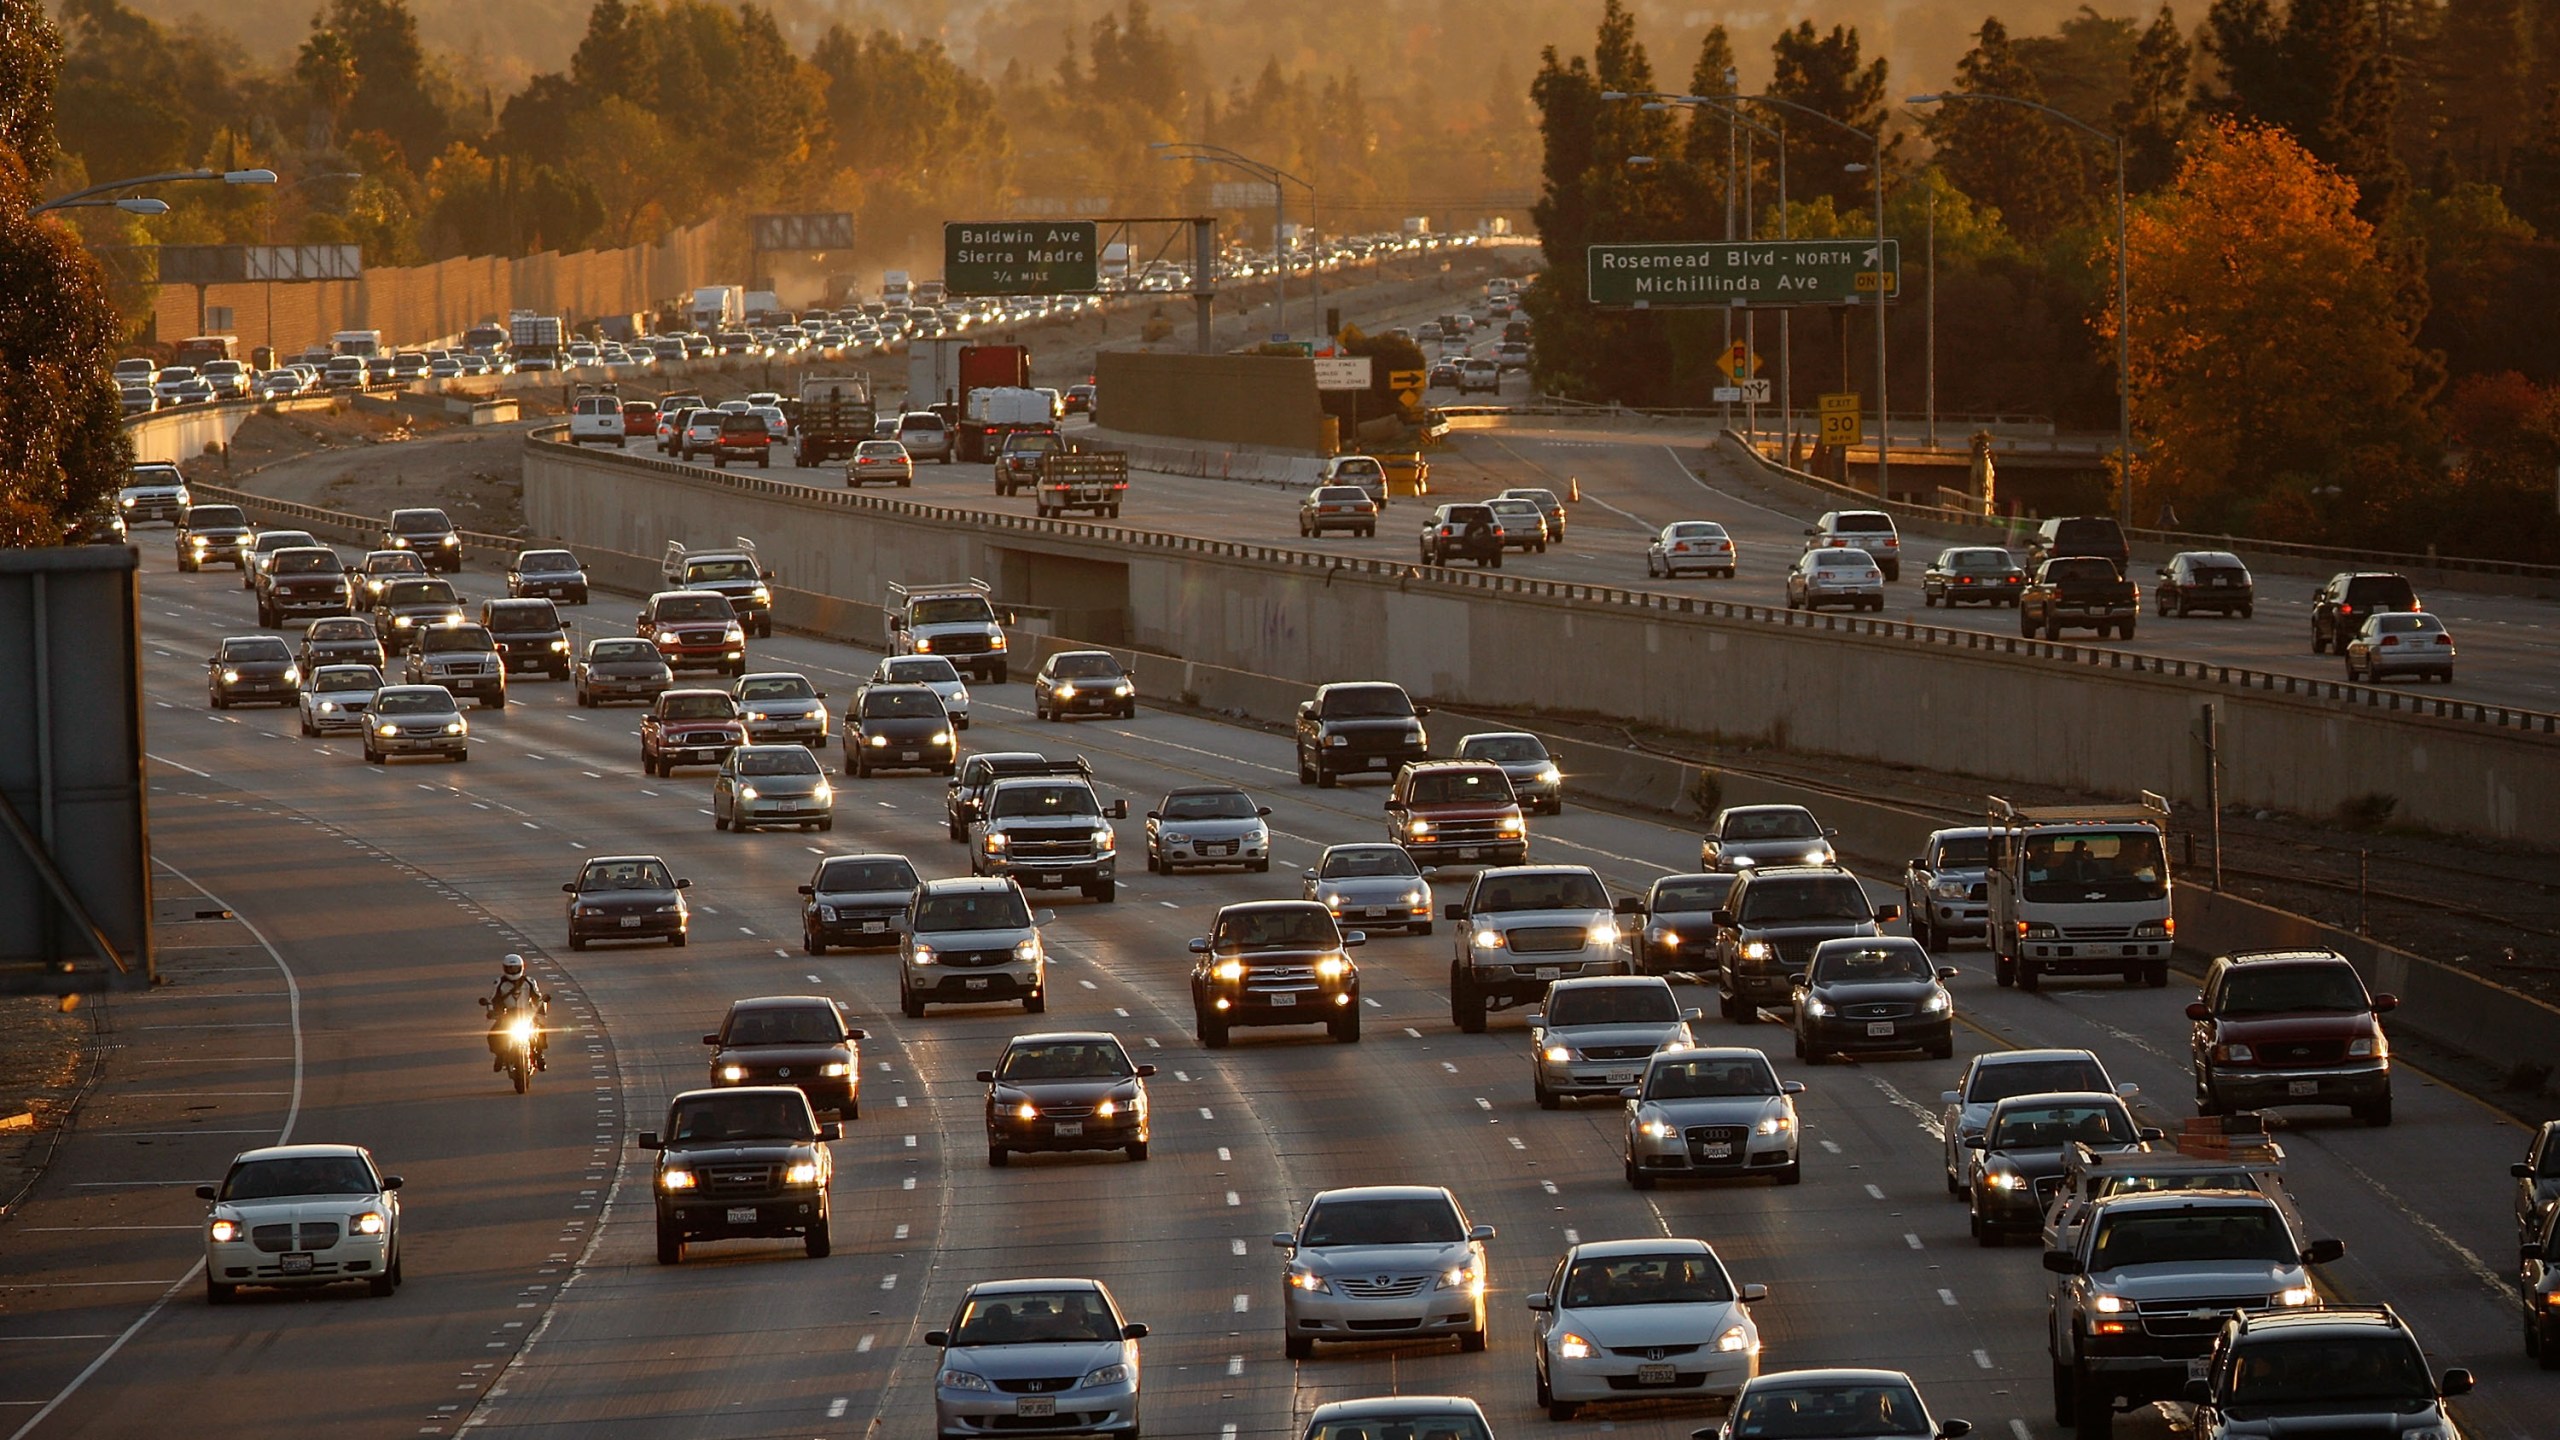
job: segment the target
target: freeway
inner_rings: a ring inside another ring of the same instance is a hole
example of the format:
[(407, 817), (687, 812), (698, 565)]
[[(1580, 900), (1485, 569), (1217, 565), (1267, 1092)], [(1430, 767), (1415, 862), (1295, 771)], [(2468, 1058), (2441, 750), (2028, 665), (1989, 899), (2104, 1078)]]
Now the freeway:
[[(1210, 779), (1246, 784), (1274, 808), (1277, 872), (1150, 877), (1132, 860), (1112, 906), (1055, 898), (1051, 1011), (951, 1010), (900, 1020), (889, 959), (797, 950), (797, 885), (821, 851), (899, 850), (928, 874), (960, 871), (931, 777), (844, 782), (834, 835), (714, 833), (702, 774), (653, 781), (638, 772), (634, 711), (575, 709), (563, 686), (520, 680), (507, 710), (473, 713), (473, 763), (365, 765), (349, 740), (297, 740), (289, 711), (205, 711), (200, 661), (217, 636), (250, 631), (247, 599), (227, 573), (177, 577), (152, 562), (143, 583), (158, 855), (257, 928), (209, 934), (221, 957), (133, 1010), (180, 1029), (120, 1029), (105, 1095), (160, 1087), (162, 1110), (97, 1111), (0, 1252), (0, 1434), (121, 1436), (180, 1412), (210, 1432), (726, 1436), (928, 1434), (933, 1356), (918, 1343), (970, 1280), (1027, 1273), (1099, 1276), (1148, 1324), (1147, 1428), (1158, 1436), (1283, 1437), (1321, 1400), (1391, 1390), (1474, 1393), (1508, 1433), (1686, 1435), (1704, 1413), (1632, 1407), (1551, 1429), (1532, 1406), (1524, 1291), (1575, 1238), (1696, 1234), (1772, 1295), (1757, 1309), (1768, 1368), (1873, 1362), (1911, 1369), (1937, 1409), (1996, 1435), (2055, 1436), (2042, 1352), (2046, 1281), (2031, 1247), (1978, 1251), (1939, 1181), (1934, 1099), (1969, 1054), (2006, 1045), (2088, 1045), (2142, 1089), (2150, 1122), (2185, 1114), (2183, 994), (2088, 983), (1999, 991), (1978, 951), (1959, 950), (1957, 1059), (1799, 1066), (1777, 1030), (1701, 1022), (1706, 1038), (1772, 1048), (1782, 1075), (1807, 1082), (1805, 1184), (1624, 1185), (1615, 1107), (1536, 1108), (1516, 1012), (1467, 1037), (1447, 1022), (1448, 936), (1379, 939), (1360, 952), (1370, 1013), (1357, 1047), (1291, 1031), (1250, 1032), (1213, 1054), (1189, 1035), (1183, 945), (1225, 901), (1283, 894), (1319, 844), (1382, 833), (1375, 788), (1294, 786), (1284, 737), (1150, 708), (1135, 720), (1033, 725), (1019, 685), (982, 690), (968, 744), (1088, 755), (1104, 792), (1144, 809), (1167, 786)], [(2441, 1366), (2471, 1366), (2483, 1383), (2460, 1407), (2474, 1435), (2527, 1437), (2547, 1427), (2560, 1382), (2523, 1359), (2502, 1278), (2512, 1231), (2504, 1195), (2520, 1129), (2473, 1099), (2405, 1069), (2393, 1129), (2305, 1114), (2283, 1134), (2304, 1211), (2350, 1247), (2326, 1278), (2340, 1295), (2400, 1304)], [(837, 1148), (836, 1254), (816, 1262), (783, 1242), (701, 1246), (681, 1269), (652, 1263), (645, 1156), (623, 1143), (703, 1073), (699, 1036), (736, 996), (807, 991), (841, 996), (866, 1028), (864, 1110)], [(1319, 1187), (1390, 1180), (1449, 1184), (1493, 1241), (1491, 1353), (1396, 1345), (1281, 1358), (1271, 1234)], [(289, 1125), (296, 1140), (358, 1140), (402, 1174), (415, 1249), (396, 1298), (258, 1296), (212, 1311), (190, 1287), (200, 1207), (181, 1186)], [(986, 1167), (972, 1073), (1020, 1030), (1110, 1027), (1157, 1066), (1153, 1160), (1060, 1156)], [(585, 854), (655, 850), (696, 883), (692, 946), (564, 953), (558, 887)], [(512, 947), (565, 999), (556, 1066), (520, 1099), (485, 1069), (471, 1000)], [(1680, 824), (1577, 806), (1534, 826), (1540, 860), (1590, 863), (1620, 892), (1695, 862), (1696, 836)], [(789, 634), (754, 644), (753, 666), (804, 670), (841, 702), (876, 659), (860, 649)], [(590, 635), (618, 632), (611, 598), (574, 615)], [(1848, 835), (1843, 842), (1870, 877), (1890, 862)], [(2170, 1435), (2170, 1416), (2145, 1412), (2123, 1434)], [(191, 1136), (169, 1100), (213, 1107)], [(494, 585), (479, 569), (457, 578), (474, 599)]]
[[(1432, 496), (1391, 502), (1373, 539), (1336, 533), (1301, 541), (1295, 526), (1299, 489), (1272, 484), (1149, 473), (1135, 474), (1122, 525), (1236, 542), (1280, 544), (1382, 560), (1419, 559), (1418, 537), (1433, 503), (1483, 498), (1511, 486), (1546, 486), (1562, 496), (1578, 480), (1582, 501), (1571, 507), (1566, 545), (1542, 554), (1512, 552), (1504, 562), (1505, 573), (1771, 606), (1786, 604), (1784, 577), (1819, 509), (1768, 483), (1740, 457), (1692, 438), (1665, 441), (1531, 423), (1457, 433), (1432, 459)], [(2560, 669), (2549, 662), (2560, 637), (2560, 607), (2550, 600), (2458, 590), (2428, 593), (2421, 596), (2454, 634), (2461, 656), (2453, 683), (2393, 682), (2421, 694), (2539, 710), (2560, 710)], [(2133, 640), (2096, 642), (2084, 631), (2071, 632), (2071, 640), (2170, 658), (2333, 682), (2344, 679), (2342, 660), (2309, 651), (2310, 602), (2319, 579), (2264, 572), (2256, 577), (2258, 614), (2251, 620), (2204, 615), (2172, 620), (2146, 610)], [(1882, 618), (1994, 634), (2017, 634), (2017, 613), (2009, 609), (1925, 607), (1918, 576), (1942, 545), (1980, 543), (1968, 537), (1934, 537), (1905, 534), (1902, 579), (1888, 586)], [(1741, 574), (1736, 578), (1647, 579), (1645, 545), (1663, 524), (1705, 518), (1723, 523), (1736, 538)], [(929, 504), (1030, 514), (1031, 496), (997, 497), (984, 466), (921, 464), (914, 487), (896, 493)], [(777, 450), (774, 469), (753, 473), (782, 483), (827, 486), (834, 471), (801, 471)]]

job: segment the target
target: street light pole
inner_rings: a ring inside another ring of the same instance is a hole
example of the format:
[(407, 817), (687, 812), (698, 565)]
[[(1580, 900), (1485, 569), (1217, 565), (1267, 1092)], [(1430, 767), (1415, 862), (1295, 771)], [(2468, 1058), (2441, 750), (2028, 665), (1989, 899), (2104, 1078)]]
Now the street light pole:
[(2119, 412), (2117, 462), (2119, 524), (2132, 529), (2132, 429), (2130, 416), (2128, 205), (2126, 178), (2126, 140), (2122, 134), (2104, 130), (2050, 104), (2014, 96), (1975, 92), (1947, 92), (1908, 97), (1907, 103), (1917, 105), (1964, 101), (1975, 101), (2010, 104), (2038, 112), (2113, 146), (2115, 160), (2117, 329)]
[[(218, 181), (228, 184), (252, 184), (275, 185), (277, 177), (272, 170), (261, 168), (221, 171), (200, 168), (124, 179), (91, 186), (30, 207), (29, 214), (39, 214), (58, 209), (78, 207), (90, 203), (107, 204), (116, 202), (100, 201), (92, 202), (91, 197), (106, 195), (110, 192), (160, 184), (203, 181)], [(132, 213), (159, 213), (147, 211), (136, 211)]]
[[(1158, 152), (1162, 158), (1232, 166), (1271, 184), (1274, 192), (1275, 317), (1283, 333), (1290, 329), (1286, 311), (1286, 290), (1288, 275), (1288, 257), (1285, 245), (1285, 183), (1295, 183), (1308, 192), (1311, 216), (1315, 189), (1311, 182), (1266, 163), (1249, 158), (1223, 146), (1193, 141), (1151, 141), (1149, 148)], [(1315, 305), (1321, 305), (1321, 283), (1311, 266), (1311, 289)], [(1320, 333), (1323, 329), (1320, 309), (1314, 316), (1310, 333)]]
[[(264, 334), (271, 361), (280, 358), (280, 350), (276, 343), (273, 318), (273, 298), (275, 282), (271, 270), (263, 285), (265, 313)], [(325, 180), (362, 178), (361, 172), (327, 172), (311, 175), (280, 185), (278, 194), (308, 183)], [(272, 249), (273, 204), (262, 214), (261, 233), (261, 247)]]
[[(1725, 112), (1729, 130), (1738, 125), (1744, 133), (1744, 240), (1756, 238), (1755, 167), (1748, 158), (1751, 135), (1766, 135), (1776, 142), (1778, 153), (1777, 186), (1781, 240), (1790, 238), (1791, 217), (1788, 211), (1787, 140), (1784, 115), (1780, 115), (1774, 128), (1740, 114), (1734, 96), (1676, 96), (1660, 95), (1645, 99), (1645, 109), (1667, 110), (1673, 106), (1711, 107)], [(1792, 459), (1791, 366), (1791, 307), (1780, 307), (1781, 356), (1778, 386), (1783, 432)], [(1746, 343), (1756, 358), (1756, 316), (1746, 309)], [(1630, 156), (1626, 163), (1637, 166), (1653, 165), (1654, 157)], [(1603, 92), (1604, 101), (1634, 98), (1623, 92)], [(1739, 89), (1736, 73), (1728, 69), (1728, 86)], [(1727, 306), (1727, 350), (1729, 354), (1731, 306)], [(1756, 442), (1756, 417), (1754, 413), (1748, 421)], [(1750, 378), (1747, 374), (1736, 378), (1747, 387)], [(1728, 197), (1728, 233), (1730, 237), (1730, 193)]]

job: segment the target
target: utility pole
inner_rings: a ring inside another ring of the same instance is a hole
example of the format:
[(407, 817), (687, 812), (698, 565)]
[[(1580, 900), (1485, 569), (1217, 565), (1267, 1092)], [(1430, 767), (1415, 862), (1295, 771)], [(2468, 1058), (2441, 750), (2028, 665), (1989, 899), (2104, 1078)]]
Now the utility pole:
[[(1724, 238), (1728, 244), (1736, 240), (1736, 198), (1739, 169), (1737, 141), (1740, 133), (1729, 101), (1725, 108), (1728, 148), (1724, 193)], [(1724, 352), (1729, 356), (1732, 351), (1734, 337), (1733, 306), (1723, 306)], [(1738, 72), (1729, 67), (1725, 73), (1726, 95), (1730, 97), (1738, 92)], [(1731, 412), (1728, 403), (1722, 417), (1723, 426), (1730, 428)], [(1747, 380), (1747, 369), (1741, 379)]]
[(1933, 453), (1937, 447), (1937, 418), (1935, 388), (1935, 301), (1934, 216), (1936, 205), (1936, 192), (1933, 185), (1927, 196), (1927, 222), (1924, 246), (1925, 326), (1924, 408), (1926, 417), (1926, 446)]

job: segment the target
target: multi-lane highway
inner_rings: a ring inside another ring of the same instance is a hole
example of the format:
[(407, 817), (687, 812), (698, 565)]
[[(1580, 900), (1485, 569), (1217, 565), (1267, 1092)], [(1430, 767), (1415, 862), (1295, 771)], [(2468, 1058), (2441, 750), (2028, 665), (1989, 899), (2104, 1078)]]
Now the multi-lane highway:
[[(1511, 552), (1504, 572), (1774, 606), (1785, 605), (1784, 575), (1803, 547), (1803, 532), (1825, 508), (1792, 485), (1770, 483), (1743, 459), (1692, 434), (1669, 438), (1521, 422), (1490, 430), (1460, 431), (1432, 460), (1432, 496), (1391, 500), (1373, 539), (1334, 533), (1302, 542), (1296, 529), (1300, 490), (1273, 484), (1146, 473), (1136, 476), (1120, 525), (1231, 541), (1283, 544), (1374, 559), (1419, 561), (1419, 535), (1433, 505), (1448, 500), (1481, 499), (1509, 486), (1545, 486), (1563, 495), (1578, 480), (1582, 501), (1571, 507), (1566, 545), (1542, 554)], [(2542, 710), (2560, 709), (2560, 672), (2549, 663), (2549, 646), (2560, 637), (2560, 603), (2527, 597), (2424, 587), (2421, 596), (2455, 635), (2461, 656), (2453, 683), (2394, 682), (2423, 694)], [(2325, 576), (2260, 573), (2255, 618), (2161, 618), (2146, 608), (2134, 640), (2095, 642), (2083, 631), (2071, 638), (2164, 657), (2334, 682), (2344, 679), (2341, 659), (2309, 651), (2311, 598)], [(1998, 634), (2018, 634), (2016, 611), (1985, 607), (1940, 608), (1923, 605), (1919, 574), (1944, 545), (1981, 543), (1977, 536), (1905, 534), (1901, 581), (1887, 586), (1883, 618)], [(1736, 536), (1741, 574), (1731, 580), (1692, 575), (1670, 580), (1647, 579), (1645, 546), (1664, 524), (1683, 519), (1715, 519)], [(1029, 514), (1031, 496), (997, 497), (986, 466), (919, 464), (915, 487), (895, 493), (928, 503)], [(774, 468), (752, 473), (789, 484), (840, 485), (839, 469), (800, 470), (777, 448)]]
[[(96, 1101), (35, 1201), (0, 1234), (0, 1437), (152, 1433), (182, 1414), (207, 1434), (928, 1435), (935, 1353), (918, 1344), (968, 1281), (1008, 1275), (1094, 1275), (1146, 1324), (1146, 1427), (1156, 1436), (1285, 1436), (1321, 1400), (1395, 1390), (1476, 1394), (1506, 1433), (1685, 1435), (1705, 1413), (1638, 1407), (1552, 1427), (1533, 1406), (1523, 1292), (1573, 1240), (1672, 1233), (1712, 1240), (1739, 1278), (1771, 1286), (1758, 1314), (1768, 1368), (1868, 1362), (1912, 1370), (1936, 1407), (1989, 1433), (2049, 1437), (2044, 1274), (2031, 1247), (1978, 1250), (1940, 1184), (1934, 1101), (1969, 1054), (2001, 1045), (2088, 1045), (2142, 1089), (2153, 1120), (2186, 1114), (2184, 994), (2096, 984), (1998, 991), (1976, 952), (1960, 951), (1958, 1057), (1807, 1068), (1787, 1059), (1782, 1030), (1703, 1022), (1710, 1038), (1760, 1044), (1807, 1085), (1805, 1183), (1625, 1186), (1616, 1107), (1536, 1108), (1516, 1012), (1470, 1038), (1447, 1022), (1448, 934), (1376, 940), (1359, 953), (1369, 1014), (1356, 1047), (1293, 1031), (1253, 1032), (1212, 1054), (1188, 1034), (1185, 944), (1226, 900), (1289, 894), (1318, 844), (1381, 834), (1377, 790), (1296, 787), (1284, 737), (1148, 708), (1135, 720), (1033, 725), (1019, 684), (980, 692), (969, 745), (1088, 755), (1104, 790), (1142, 810), (1171, 784), (1241, 782), (1274, 808), (1274, 873), (1153, 877), (1127, 865), (1114, 905), (1054, 898), (1050, 1012), (953, 1009), (901, 1020), (889, 958), (799, 952), (796, 886), (822, 851), (898, 850), (929, 875), (961, 871), (931, 777), (843, 781), (833, 835), (715, 833), (705, 771), (659, 781), (639, 772), (635, 711), (575, 709), (564, 686), (519, 680), (508, 710), (473, 713), (472, 763), (365, 765), (351, 740), (299, 740), (290, 711), (205, 710), (201, 660), (217, 637), (251, 630), (248, 601), (229, 572), (174, 576), (146, 545), (145, 630), (156, 849), (175, 914), (227, 903), (238, 921), (174, 921), (173, 986), (113, 1008), (114, 1050)], [(2503, 1276), (2513, 1255), (2505, 1176), (2523, 1132), (2484, 1105), (2405, 1069), (2392, 1129), (2308, 1114), (2283, 1133), (2304, 1212), (2349, 1251), (2325, 1276), (2338, 1295), (2399, 1304), (2437, 1361), (2484, 1377), (2461, 1411), (2477, 1436), (2547, 1434), (2560, 1380), (2525, 1361)], [(814, 1262), (786, 1242), (701, 1245), (680, 1269), (653, 1263), (645, 1157), (627, 1143), (704, 1071), (702, 1035), (737, 996), (812, 991), (842, 997), (866, 1028), (863, 1113), (837, 1147), (834, 1256)], [(1492, 1225), (1493, 1345), (1479, 1356), (1442, 1344), (1281, 1355), (1274, 1232), (1321, 1186), (1390, 1181), (1445, 1183)], [(223, 1310), (202, 1301), (197, 1183), (238, 1149), (284, 1136), (365, 1143), (407, 1183), (407, 1283), (395, 1297), (253, 1295)], [(986, 1167), (973, 1074), (1017, 1031), (1108, 1027), (1157, 1066), (1153, 1160), (1052, 1156)], [(565, 953), (559, 886), (589, 854), (657, 851), (694, 882), (694, 944)], [(1575, 805), (1534, 827), (1538, 859), (1592, 864), (1620, 892), (1695, 862), (1696, 836), (1679, 825)], [(489, 1072), (473, 1004), (509, 948), (532, 955), (565, 1031), (527, 1097)], [(809, 673), (841, 703), (876, 657), (835, 643), (789, 636), (755, 643), (753, 665)], [(592, 635), (618, 632), (621, 602), (603, 596), (577, 619)], [(1270, 506), (1268, 495), (1198, 481), (1199, 500)], [(1850, 834), (1843, 842), (1871, 878), (1884, 862)], [(2168, 1435), (2168, 1417), (2146, 1413), (2125, 1434)], [(930, 496), (977, 474), (925, 475)], [(478, 569), (459, 578), (474, 599), (494, 589)]]

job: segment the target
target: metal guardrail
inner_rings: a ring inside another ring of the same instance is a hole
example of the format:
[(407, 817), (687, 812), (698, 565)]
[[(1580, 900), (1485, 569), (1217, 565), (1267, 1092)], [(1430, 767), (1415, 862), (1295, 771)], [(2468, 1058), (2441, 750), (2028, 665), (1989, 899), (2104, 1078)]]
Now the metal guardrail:
[[(944, 507), (863, 490), (833, 490), (626, 454), (580, 454), (591, 462), (646, 467), (693, 484), (825, 507), (870, 511), (991, 531), (1094, 541), (1141, 550), (1187, 554), (1394, 582), (1403, 590), (1417, 587), (1609, 606), (1650, 614), (1709, 618), (1976, 654), (1989, 658), (2016, 658), (2257, 694), (2490, 728), (2524, 735), (2560, 737), (2560, 714), (2254, 670), (2248, 668), (1891, 620), (1870, 620), (1592, 584), (1527, 578), (1196, 537), (1113, 524)], [(566, 426), (549, 426), (532, 431), (527, 446), (557, 444)]]

